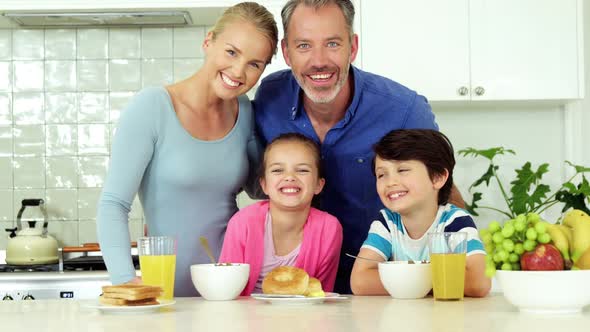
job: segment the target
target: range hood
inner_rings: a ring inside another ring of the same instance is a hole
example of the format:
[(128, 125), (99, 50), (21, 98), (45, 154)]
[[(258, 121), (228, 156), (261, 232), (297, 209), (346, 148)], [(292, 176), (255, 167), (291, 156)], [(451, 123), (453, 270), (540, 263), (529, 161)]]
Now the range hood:
[(134, 26), (138, 25), (147, 26), (180, 26), (192, 24), (192, 19), (187, 11), (143, 11), (139, 12), (57, 12), (35, 13), (19, 12), (3, 13), (4, 16), (23, 28), (58, 27), (97, 26)]

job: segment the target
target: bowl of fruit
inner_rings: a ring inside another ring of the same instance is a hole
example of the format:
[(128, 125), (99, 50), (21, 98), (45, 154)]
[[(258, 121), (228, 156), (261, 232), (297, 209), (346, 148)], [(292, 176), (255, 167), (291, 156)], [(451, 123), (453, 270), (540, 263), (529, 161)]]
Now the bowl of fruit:
[(583, 211), (574, 209), (565, 214), (562, 224), (552, 224), (542, 220), (536, 214), (520, 215), (506, 222), (501, 226), (497, 223), (491, 223), (486, 231), (482, 231), (482, 239), (488, 253), (486, 260), (486, 275), (496, 276), (505, 298), (521, 311), (535, 313), (579, 313), (585, 306), (590, 305), (590, 288), (588, 284), (590, 277), (590, 217)]
[[(496, 276), (506, 299), (522, 311), (546, 313), (550, 312), (559, 313), (579, 312), (590, 303), (590, 229), (590, 184), (585, 176), (590, 173), (590, 167), (579, 165), (566, 161), (573, 175), (554, 192), (548, 184), (542, 183), (543, 176), (549, 172), (549, 163), (544, 163), (535, 168), (531, 162), (527, 162), (521, 167), (515, 170), (516, 177), (507, 186), (500, 176), (498, 159), (515, 154), (513, 150), (502, 147), (494, 147), (487, 149), (468, 148), (458, 151), (460, 155), (488, 160), (488, 164), (480, 178), (474, 181), (468, 190), (473, 194), (471, 202), (466, 201), (466, 210), (476, 217), (478, 209), (486, 209), (510, 218), (502, 223), (495, 221), (490, 222), (487, 229), (481, 229), (480, 235), (486, 251), (486, 275), (490, 277)], [(552, 207), (567, 212), (560, 221), (551, 222), (543, 221), (540, 215)], [(493, 191), (500, 193), (506, 205), (504, 209), (495, 202), (484, 199), (484, 189), (491, 186), (498, 187)]]

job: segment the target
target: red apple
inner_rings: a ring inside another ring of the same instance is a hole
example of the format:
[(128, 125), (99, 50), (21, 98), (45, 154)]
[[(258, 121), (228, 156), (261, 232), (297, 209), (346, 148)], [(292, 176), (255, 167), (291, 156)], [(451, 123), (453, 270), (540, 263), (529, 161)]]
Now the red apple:
[(535, 270), (539, 271), (558, 270), (564, 270), (564, 261), (562, 255), (556, 247), (550, 244), (538, 244), (534, 251), (527, 252), (522, 255), (520, 261), (522, 270)]

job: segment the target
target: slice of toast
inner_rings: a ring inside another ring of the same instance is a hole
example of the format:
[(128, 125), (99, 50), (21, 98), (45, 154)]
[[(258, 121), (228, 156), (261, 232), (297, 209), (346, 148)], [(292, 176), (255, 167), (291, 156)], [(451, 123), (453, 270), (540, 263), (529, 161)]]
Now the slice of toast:
[(138, 300), (130, 300), (114, 298), (108, 298), (104, 296), (100, 296), (98, 301), (102, 304), (106, 305), (123, 306), (134, 306), (155, 305), (160, 303), (155, 299), (157, 298), (149, 298)]
[(160, 296), (162, 292), (158, 291), (154, 291), (156, 292), (149, 292), (137, 294), (132, 294), (113, 292), (104, 292), (103, 295), (106, 298), (118, 299), (133, 300), (139, 300), (149, 298), (156, 298)]
[(162, 291), (161, 287), (155, 286), (132, 284), (121, 284), (123, 285), (109, 286), (102, 286), (103, 293), (105, 298), (110, 298), (130, 300), (138, 300), (157, 297), (161, 295)]

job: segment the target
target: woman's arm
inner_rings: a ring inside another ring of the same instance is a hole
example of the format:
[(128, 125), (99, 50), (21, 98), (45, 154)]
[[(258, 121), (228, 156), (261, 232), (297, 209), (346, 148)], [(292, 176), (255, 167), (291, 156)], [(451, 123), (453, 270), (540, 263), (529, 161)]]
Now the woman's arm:
[[(378, 263), (362, 259), (356, 259), (351, 274), (351, 288), (354, 295), (388, 295), (380, 279), (378, 269)], [(366, 248), (361, 248), (359, 252), (358, 256), (379, 261), (386, 261), (383, 257), (374, 251)]]
[(491, 280), (485, 274), (485, 254), (474, 254), (467, 257), (466, 263), (465, 284), (464, 290), (465, 296), (474, 297), (483, 297), (487, 295), (491, 288)]
[(137, 192), (147, 166), (151, 160), (153, 154), (156, 137), (154, 125), (157, 121), (157, 112), (153, 112), (154, 108), (153, 96), (145, 91), (135, 97), (122, 113), (117, 127), (117, 131), (112, 145), (111, 156), (107, 177), (98, 203), (97, 220), (97, 234), (103, 256), (113, 284), (119, 284), (127, 282), (135, 278), (135, 270), (131, 259), (130, 236), (128, 226), (128, 216), (134, 198)]

